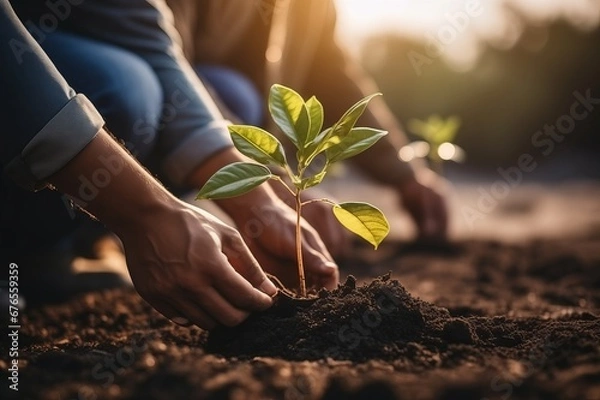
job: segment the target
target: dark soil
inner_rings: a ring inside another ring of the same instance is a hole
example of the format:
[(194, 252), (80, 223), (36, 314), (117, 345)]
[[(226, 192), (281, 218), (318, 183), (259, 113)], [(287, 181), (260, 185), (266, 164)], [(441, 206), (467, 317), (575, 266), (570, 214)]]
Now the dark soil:
[[(63, 399), (139, 398), (146, 399), (416, 399), (600, 399), (600, 237), (586, 239), (536, 242), (518, 246), (489, 242), (466, 242), (429, 251), (424, 247), (388, 243), (378, 254), (357, 249), (353, 262), (344, 266), (344, 273), (355, 275), (333, 292), (320, 291), (313, 300), (299, 302), (281, 295), (273, 309), (253, 316), (237, 329), (220, 329), (208, 334), (199, 329), (178, 327), (160, 316), (130, 289), (85, 296), (63, 305), (28, 310), (23, 317), (20, 335), (20, 398)], [(6, 383), (7, 351), (2, 348), (2, 378)], [(11, 392), (3, 384), (2, 399)]]

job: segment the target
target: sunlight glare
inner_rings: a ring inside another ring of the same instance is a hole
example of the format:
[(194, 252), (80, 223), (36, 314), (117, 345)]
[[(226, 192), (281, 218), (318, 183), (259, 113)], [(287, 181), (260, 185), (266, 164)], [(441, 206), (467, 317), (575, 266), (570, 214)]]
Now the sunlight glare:
[(459, 69), (466, 69), (473, 65), (477, 60), (485, 43), (504, 49), (512, 47), (519, 39), (523, 31), (523, 25), (514, 13), (521, 14), (540, 25), (549, 23), (561, 17), (579, 29), (588, 30), (600, 24), (600, 1), (594, 0), (423, 0), (336, 0), (338, 12), (338, 32), (352, 54), (358, 54), (362, 41), (371, 35), (383, 32), (394, 32), (423, 41), (439, 40), (439, 32), (457, 26), (452, 24), (451, 16), (466, 12), (469, 2), (477, 5), (484, 11), (464, 22), (464, 30), (461, 26), (454, 38), (442, 46), (442, 55), (447, 62)]

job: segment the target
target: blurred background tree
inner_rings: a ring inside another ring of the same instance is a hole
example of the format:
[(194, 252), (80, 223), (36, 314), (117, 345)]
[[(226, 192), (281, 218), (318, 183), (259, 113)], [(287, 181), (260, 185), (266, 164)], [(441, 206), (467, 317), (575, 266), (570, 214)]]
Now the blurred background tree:
[[(541, 6), (537, 13), (527, 8), (527, 0), (490, 1), (502, 15), (503, 21), (490, 28), (489, 9), (471, 21), (464, 21), (465, 30), (456, 32), (455, 38), (444, 45), (437, 36), (441, 29), (453, 27), (447, 16), (464, 11), (465, 1), (431, 1), (425, 2), (448, 6), (436, 23), (430, 24), (419, 34), (387, 27), (388, 32), (365, 30), (363, 44), (354, 50), (364, 66), (376, 80), (395, 114), (404, 122), (414, 118), (425, 119), (435, 113), (443, 116), (458, 115), (462, 121), (460, 132), (455, 142), (466, 150), (468, 163), (453, 169), (457, 173), (468, 171), (470, 177), (492, 172), (497, 168), (515, 164), (519, 154), (530, 153), (541, 166), (529, 177), (550, 180), (581, 178), (600, 178), (600, 105), (585, 119), (576, 123), (575, 130), (546, 157), (532, 145), (532, 136), (546, 124), (554, 125), (559, 117), (568, 113), (575, 100), (573, 92), (578, 91), (583, 94), (589, 89), (593, 98), (600, 98), (600, 0), (586, 0), (558, 3), (553, 0), (538, 0), (533, 2)], [(389, 10), (401, 8), (403, 1), (381, 1)], [(344, 8), (351, 5), (339, 0), (342, 30), (344, 25)], [(432, 46), (439, 46), (441, 57), (432, 57)], [(552, 13), (551, 6), (559, 7)], [(481, 7), (488, 5), (481, 1)]]

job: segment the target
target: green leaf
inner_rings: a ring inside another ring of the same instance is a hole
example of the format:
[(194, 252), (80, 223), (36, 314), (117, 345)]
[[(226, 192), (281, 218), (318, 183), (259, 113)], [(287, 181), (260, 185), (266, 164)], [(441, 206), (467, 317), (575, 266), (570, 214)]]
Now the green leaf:
[(310, 128), (310, 123), (308, 111), (303, 99), (298, 93), (291, 89), (281, 85), (276, 84), (271, 87), (269, 101), (269, 109), (273, 119), (286, 136), (291, 140), (298, 149), (304, 148), (306, 146)]
[(428, 142), (431, 142), (431, 138), (432, 134), (431, 129), (431, 125), (424, 121), (417, 119), (412, 119), (408, 121), (408, 129), (415, 134), (422, 138)]
[(456, 136), (461, 124), (460, 118), (455, 116), (450, 117), (445, 120), (437, 115), (432, 115), (427, 121), (423, 121), (415, 119), (409, 121), (408, 126), (409, 130), (413, 132), (425, 140), (433, 146), (436, 147), (445, 142), (452, 142)]
[(351, 130), (349, 134), (331, 146), (326, 149), (326, 154), (328, 162), (331, 163), (337, 162), (354, 156), (366, 150), (376, 143), (380, 139), (389, 132), (376, 129), (363, 127), (358, 127)]
[(332, 127), (321, 134), (316, 138), (311, 146), (310, 145), (306, 152), (306, 164), (308, 165), (316, 156), (330, 147), (341, 142), (342, 139), (349, 134), (354, 127), (357, 121), (364, 112), (370, 101), (375, 97), (381, 95), (381, 93), (377, 93), (363, 98), (346, 111), (339, 121), (335, 123)]
[(306, 166), (310, 164), (318, 154), (325, 150), (323, 147), (328, 138), (331, 134), (332, 128), (328, 128), (322, 132), (315, 138), (311, 144), (309, 144), (305, 150), (302, 151), (305, 156), (301, 159)]
[(233, 125), (228, 127), (235, 146), (240, 152), (258, 162), (265, 164), (273, 163), (282, 166), (286, 166), (286, 159), (282, 145), (277, 138), (268, 132), (257, 127), (242, 125)]
[(212, 176), (197, 194), (196, 199), (221, 199), (239, 196), (252, 190), (272, 177), (270, 170), (265, 166), (255, 163), (237, 162), (223, 167)]
[(455, 138), (461, 124), (460, 117), (453, 116), (446, 119), (433, 135), (434, 144), (438, 146), (445, 142), (452, 142)]
[(310, 130), (306, 142), (307, 144), (312, 142), (319, 134), (323, 126), (324, 118), (324, 113), (323, 106), (315, 96), (313, 96), (306, 102), (306, 106), (308, 110), (310, 121)]
[(331, 136), (338, 136), (343, 139), (354, 127), (357, 121), (364, 112), (367, 107), (369, 103), (373, 98), (381, 95), (381, 93), (376, 93), (362, 99), (352, 106), (340, 119), (333, 127), (333, 131)]
[(379, 209), (367, 203), (349, 202), (340, 204), (333, 206), (333, 213), (338, 220), (345, 228), (354, 233), (373, 245), (376, 250), (379, 245), (388, 234), (390, 229), (388, 221)]

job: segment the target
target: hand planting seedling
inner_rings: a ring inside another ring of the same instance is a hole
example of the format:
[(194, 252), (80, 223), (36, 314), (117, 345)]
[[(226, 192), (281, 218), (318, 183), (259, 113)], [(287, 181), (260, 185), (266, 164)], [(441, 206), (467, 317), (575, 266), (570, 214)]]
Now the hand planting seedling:
[[(303, 207), (319, 201), (331, 204), (334, 216), (344, 227), (367, 241), (377, 248), (389, 232), (389, 224), (382, 212), (370, 204), (357, 202), (335, 203), (327, 198), (302, 202), (301, 193), (305, 190), (321, 183), (332, 165), (337, 162), (350, 158), (366, 150), (387, 134), (387, 132), (367, 127), (355, 127), (358, 119), (362, 115), (371, 99), (381, 94), (376, 94), (366, 97), (355, 104), (331, 127), (323, 130), (324, 112), (322, 105), (314, 96), (306, 101), (295, 91), (282, 85), (273, 85), (270, 90), (269, 103), (270, 113), (274, 121), (296, 148), (297, 166), (294, 171), (288, 162), (282, 143), (272, 134), (258, 127), (243, 125), (231, 125), (229, 129), (234, 144), (241, 153), (255, 161), (233, 163), (217, 171), (206, 183), (197, 195), (197, 199), (222, 199), (242, 195), (271, 179), (277, 181), (285, 187), (295, 199), (296, 219), (296, 253), (301, 296), (306, 298), (306, 283), (302, 252), (301, 220)], [(269, 169), (269, 165), (282, 167), (289, 179), (289, 184)], [(315, 173), (308, 173), (316, 166), (315, 159), (325, 162)]]
[(464, 160), (464, 150), (452, 142), (455, 138), (461, 124), (460, 118), (453, 116), (444, 120), (437, 115), (432, 115), (427, 121), (423, 121), (416, 119), (409, 121), (408, 127), (410, 131), (421, 137), (424, 141), (415, 141), (403, 147), (400, 151), (399, 155), (402, 160), (408, 162), (415, 158), (428, 158), (431, 168), (440, 175), (443, 175), (443, 161), (450, 161), (460, 162)]

